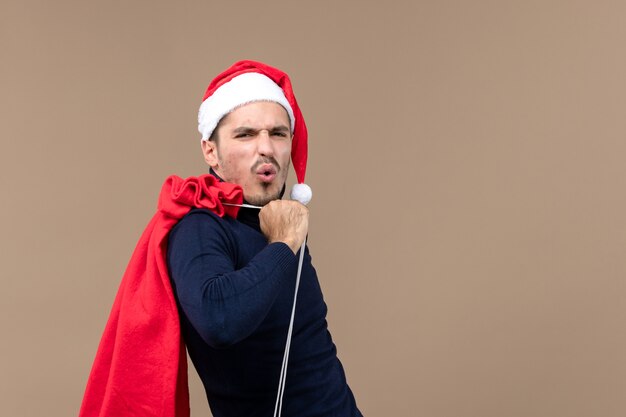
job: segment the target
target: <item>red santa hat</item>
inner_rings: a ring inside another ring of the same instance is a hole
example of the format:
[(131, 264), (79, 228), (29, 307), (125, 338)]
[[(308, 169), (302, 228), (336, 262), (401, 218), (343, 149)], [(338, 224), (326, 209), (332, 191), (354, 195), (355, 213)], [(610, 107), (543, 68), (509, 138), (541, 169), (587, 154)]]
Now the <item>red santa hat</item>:
[(209, 85), (204, 95), (198, 116), (198, 129), (202, 136), (203, 141), (208, 140), (222, 118), (235, 109), (248, 103), (260, 101), (269, 101), (278, 103), (287, 111), (290, 121), (293, 136), (292, 141), (291, 159), (296, 175), (299, 184), (295, 184), (291, 192), (291, 198), (306, 204), (311, 200), (312, 192), (309, 186), (304, 183), (306, 171), (307, 155), (307, 128), (293, 92), (291, 83), (288, 75), (280, 70), (259, 62), (246, 60), (237, 62), (216, 77)]

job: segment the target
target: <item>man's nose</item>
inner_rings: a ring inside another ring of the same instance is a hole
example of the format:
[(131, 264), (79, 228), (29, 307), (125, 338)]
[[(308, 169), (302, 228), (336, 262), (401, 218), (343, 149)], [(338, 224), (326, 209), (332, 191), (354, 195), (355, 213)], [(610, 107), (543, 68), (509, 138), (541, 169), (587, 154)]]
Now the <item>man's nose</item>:
[(258, 138), (258, 150), (259, 154), (267, 156), (273, 156), (273, 145), (270, 134), (268, 130), (260, 130)]

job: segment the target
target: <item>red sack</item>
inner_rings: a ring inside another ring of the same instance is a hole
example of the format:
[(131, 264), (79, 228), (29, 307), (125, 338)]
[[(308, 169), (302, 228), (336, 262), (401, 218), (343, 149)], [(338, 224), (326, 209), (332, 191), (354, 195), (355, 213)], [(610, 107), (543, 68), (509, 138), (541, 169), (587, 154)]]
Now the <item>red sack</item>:
[(175, 176), (167, 177), (159, 197), (158, 210), (141, 236), (123, 277), (99, 346), (89, 378), (79, 415), (81, 417), (116, 417), (133, 416), (186, 417), (190, 416), (186, 353), (180, 330), (179, 316), (169, 277), (166, 259), (168, 234), (177, 222), (193, 207), (209, 209), (221, 217), (228, 215), (235, 218), (239, 208), (221, 203), (242, 204), (243, 192), (239, 186), (219, 181), (209, 174), (185, 179)]

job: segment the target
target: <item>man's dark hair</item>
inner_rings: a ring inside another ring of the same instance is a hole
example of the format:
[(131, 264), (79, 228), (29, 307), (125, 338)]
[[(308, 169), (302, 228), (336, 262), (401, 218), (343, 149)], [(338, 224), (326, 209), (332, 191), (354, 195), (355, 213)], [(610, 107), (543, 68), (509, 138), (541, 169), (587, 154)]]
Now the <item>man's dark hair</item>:
[(217, 146), (219, 138), (219, 137), (218, 133), (217, 133), (221, 125), (223, 118), (222, 118), (213, 130), (208, 140), (216, 143)]

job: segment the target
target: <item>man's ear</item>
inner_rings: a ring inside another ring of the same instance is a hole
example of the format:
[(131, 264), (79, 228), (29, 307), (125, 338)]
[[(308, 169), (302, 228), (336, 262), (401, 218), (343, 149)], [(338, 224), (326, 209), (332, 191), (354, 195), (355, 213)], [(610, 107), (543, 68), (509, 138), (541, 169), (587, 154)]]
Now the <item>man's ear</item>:
[(202, 152), (206, 163), (215, 171), (217, 171), (219, 167), (218, 166), (218, 152), (217, 145), (215, 141), (207, 140), (202, 140), (201, 143)]

